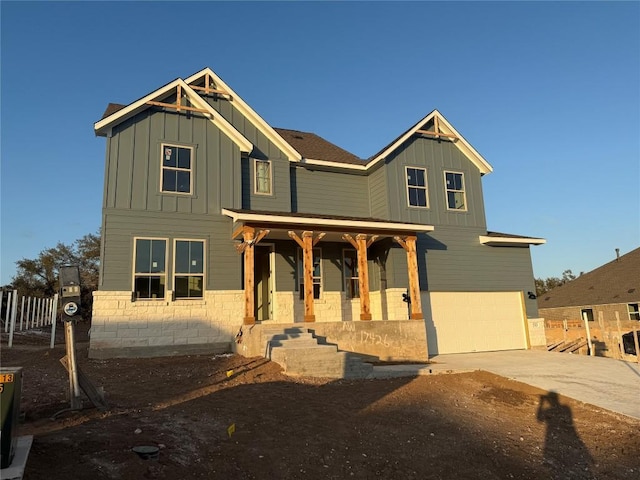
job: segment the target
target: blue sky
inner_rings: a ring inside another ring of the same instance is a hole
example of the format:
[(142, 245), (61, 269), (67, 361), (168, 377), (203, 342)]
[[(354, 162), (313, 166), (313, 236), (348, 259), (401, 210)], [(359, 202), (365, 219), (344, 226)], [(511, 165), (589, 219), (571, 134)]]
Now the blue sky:
[(1, 2), (1, 7), (1, 233), (0, 284), (10, 282), (19, 258), (34, 258), (41, 250), (97, 231), (100, 225), (105, 151), (104, 139), (93, 135), (93, 125), (101, 116), (108, 102), (129, 103), (173, 80), (209, 66), (272, 126), (313, 132), (362, 157), (367, 158), (436, 107), (495, 168), (483, 181), (489, 230), (544, 237), (549, 243), (531, 249), (536, 277), (560, 276), (563, 270), (588, 271), (614, 258), (616, 247), (624, 254), (640, 245), (640, 2), (549, 2), (393, 3), (379, 2), (335, 3)]

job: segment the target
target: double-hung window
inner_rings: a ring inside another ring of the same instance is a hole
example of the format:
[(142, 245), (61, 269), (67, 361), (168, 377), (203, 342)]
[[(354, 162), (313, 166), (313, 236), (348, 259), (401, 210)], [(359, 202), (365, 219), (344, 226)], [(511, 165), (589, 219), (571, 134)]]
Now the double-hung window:
[(343, 252), (343, 269), (346, 298), (359, 298), (359, 285), (358, 262), (357, 251), (353, 249), (345, 249)]
[(164, 239), (135, 238), (134, 289), (135, 297), (139, 299), (161, 299), (165, 297), (166, 277), (166, 259), (167, 241)]
[(176, 240), (174, 254), (174, 294), (176, 299), (183, 298), (202, 298), (204, 290), (204, 242), (199, 240)]
[(256, 159), (254, 162), (254, 172), (255, 194), (270, 195), (272, 194), (272, 183), (271, 162), (269, 161)]
[(161, 191), (163, 192), (191, 194), (192, 192), (193, 162), (193, 148), (166, 144), (161, 144), (162, 160)]
[(421, 207), (428, 208), (427, 182), (426, 169), (414, 167), (406, 167), (406, 180), (408, 200), (409, 206), (416, 207)]
[[(319, 299), (321, 294), (322, 275), (321, 262), (321, 248), (313, 248), (312, 276), (313, 290), (313, 299)], [(298, 248), (298, 286), (300, 297), (300, 299), (304, 299), (304, 269), (303, 250)]]
[(640, 311), (639, 304), (637, 303), (630, 303), (632, 304), (628, 304), (628, 307), (629, 319), (632, 320), (640, 321)]
[(449, 210), (467, 211), (464, 178), (464, 173), (444, 171), (445, 179), (445, 184), (447, 208)]

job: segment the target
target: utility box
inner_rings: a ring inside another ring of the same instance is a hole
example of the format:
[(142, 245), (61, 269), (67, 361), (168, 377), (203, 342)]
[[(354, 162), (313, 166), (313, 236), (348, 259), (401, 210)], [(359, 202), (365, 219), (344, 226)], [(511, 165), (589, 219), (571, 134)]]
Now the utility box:
[(63, 311), (65, 315), (64, 319), (67, 321), (71, 321), (76, 314), (79, 313), (81, 302), (81, 290), (79, 270), (78, 266), (69, 266), (61, 266), (59, 269), (60, 289), (62, 300)]
[(10, 466), (14, 456), (18, 437), (17, 432), (19, 423), (21, 391), (22, 371), (22, 367), (0, 367), (0, 399), (1, 427), (0, 442), (1, 446), (0, 455), (0, 468), (4, 469)]

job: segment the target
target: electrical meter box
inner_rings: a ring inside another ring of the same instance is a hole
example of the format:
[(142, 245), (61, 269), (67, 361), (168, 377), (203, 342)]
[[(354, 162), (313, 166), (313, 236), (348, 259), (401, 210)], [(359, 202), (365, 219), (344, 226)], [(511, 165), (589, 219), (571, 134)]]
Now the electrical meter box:
[(59, 268), (59, 274), (61, 291), (61, 295), (63, 298), (74, 297), (80, 298), (81, 294), (80, 287), (80, 281), (79, 268), (76, 266), (64, 266)]
[(0, 401), (1, 423), (0, 450), (0, 468), (4, 469), (10, 466), (14, 456), (18, 438), (17, 432), (19, 423), (21, 390), (22, 372), (22, 367), (0, 367)]
[(59, 270), (60, 292), (62, 299), (62, 303), (65, 321), (71, 321), (76, 314), (80, 311), (81, 299), (81, 291), (79, 270), (78, 266), (62, 266)]

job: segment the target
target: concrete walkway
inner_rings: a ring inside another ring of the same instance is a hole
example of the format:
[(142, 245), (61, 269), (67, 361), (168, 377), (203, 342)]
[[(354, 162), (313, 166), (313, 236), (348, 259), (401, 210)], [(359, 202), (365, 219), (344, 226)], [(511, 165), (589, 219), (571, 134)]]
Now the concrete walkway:
[(399, 365), (375, 367), (372, 377), (377, 378), (385, 378), (412, 375), (425, 375), (441, 373), (457, 373), (478, 370), (484, 370), (549, 391), (554, 391), (565, 396), (609, 410), (640, 419), (640, 365), (603, 357), (596, 357), (532, 350), (511, 351), (440, 355), (431, 358), (432, 365)]

